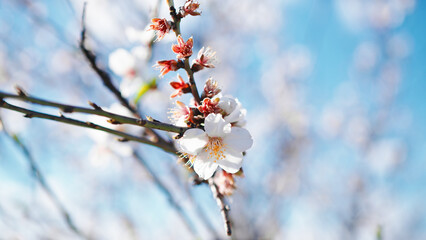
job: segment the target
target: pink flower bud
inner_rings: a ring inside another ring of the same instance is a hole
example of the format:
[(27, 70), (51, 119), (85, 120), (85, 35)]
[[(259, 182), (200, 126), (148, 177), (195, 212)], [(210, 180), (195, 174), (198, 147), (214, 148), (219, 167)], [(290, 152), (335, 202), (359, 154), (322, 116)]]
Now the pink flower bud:
[(175, 60), (161, 60), (163, 61), (158, 61), (156, 65), (153, 66), (159, 69), (160, 69), (160, 76), (164, 76), (166, 74), (170, 71), (175, 71), (179, 69), (178, 62)]
[(189, 84), (184, 82), (181, 76), (178, 73), (177, 78), (178, 76), (178, 81), (177, 81), (170, 82), (170, 84), (172, 87), (173, 88), (177, 90), (170, 96), (170, 98), (174, 98), (175, 97), (180, 96), (184, 93), (188, 93), (191, 92), (190, 86)]

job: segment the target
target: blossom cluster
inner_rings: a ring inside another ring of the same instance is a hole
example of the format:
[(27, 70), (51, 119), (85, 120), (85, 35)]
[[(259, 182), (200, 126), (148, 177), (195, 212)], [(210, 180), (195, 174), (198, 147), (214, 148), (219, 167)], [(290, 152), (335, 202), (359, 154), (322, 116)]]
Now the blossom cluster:
[[(242, 173), (243, 154), (253, 145), (253, 140), (248, 130), (244, 128), (246, 112), (237, 98), (222, 94), (217, 82), (211, 78), (206, 81), (203, 90), (199, 96), (193, 74), (206, 68), (215, 68), (216, 54), (210, 47), (201, 47), (191, 65), (189, 59), (193, 54), (194, 39), (191, 37), (186, 40), (180, 35), (180, 30), (176, 29), (179, 25), (178, 21), (189, 15), (194, 16), (200, 15), (198, 2), (191, 0), (187, 0), (185, 4), (173, 15), (171, 20), (154, 18), (148, 30), (155, 30), (158, 42), (173, 29), (177, 36), (177, 44), (173, 44), (171, 49), (176, 55), (176, 59), (158, 61), (155, 67), (159, 68), (161, 77), (172, 71), (185, 70), (188, 76), (188, 83), (179, 74), (176, 81), (169, 82), (174, 91), (170, 98), (178, 97), (184, 94), (192, 94), (194, 100), (187, 104), (176, 100), (176, 106), (171, 112), (171, 119), (175, 125), (190, 128), (181, 135), (177, 136), (177, 147), (188, 164), (201, 179), (208, 179), (213, 177), (223, 195), (230, 195), (235, 187), (233, 175)], [(219, 166), (222, 170), (216, 173)]]

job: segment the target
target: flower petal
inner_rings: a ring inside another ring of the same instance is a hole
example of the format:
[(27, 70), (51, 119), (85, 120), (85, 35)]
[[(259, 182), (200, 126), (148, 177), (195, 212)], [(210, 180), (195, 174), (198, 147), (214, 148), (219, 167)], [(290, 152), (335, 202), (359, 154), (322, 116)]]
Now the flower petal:
[(195, 155), (203, 148), (205, 147), (208, 142), (208, 138), (206, 134), (203, 130), (199, 129), (190, 129), (185, 132), (183, 136), (178, 142), (183, 151), (190, 154)]
[(249, 131), (243, 128), (237, 127), (232, 127), (231, 129), (231, 133), (227, 135), (223, 138), (223, 141), (227, 149), (231, 149), (236, 151), (241, 152), (248, 150), (253, 145), (253, 141), (252, 137), (249, 132)]
[(219, 165), (211, 160), (209, 160), (207, 155), (205, 152), (201, 152), (197, 157), (194, 162), (193, 166), (194, 170), (201, 178), (206, 179), (210, 178), (214, 173), (216, 170), (218, 166)]
[(217, 114), (211, 113), (205, 119), (205, 125), (204, 127), (206, 132), (209, 137), (223, 137), (227, 134), (231, 132), (231, 124), (228, 123), (223, 119), (221, 114)]
[(219, 166), (224, 170), (229, 173), (234, 173), (238, 172), (242, 165), (243, 156), (241, 152), (230, 149), (226, 149), (225, 153), (224, 151), (225, 159), (221, 160), (218, 161)]

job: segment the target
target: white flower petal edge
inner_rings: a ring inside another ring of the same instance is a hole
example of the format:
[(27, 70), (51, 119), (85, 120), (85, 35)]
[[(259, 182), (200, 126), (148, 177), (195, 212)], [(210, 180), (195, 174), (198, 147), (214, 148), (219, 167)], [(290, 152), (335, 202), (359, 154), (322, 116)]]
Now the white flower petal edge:
[(243, 108), (242, 105), (237, 98), (234, 98), (230, 96), (225, 96), (220, 98), (219, 107), (225, 111), (226, 115), (224, 116), (224, 120), (229, 123), (233, 123), (235, 125), (240, 126), (244, 126), (245, 122), (246, 113), (246, 109)]
[(195, 161), (193, 165), (194, 170), (201, 178), (206, 179), (210, 178), (214, 173), (216, 170), (218, 166), (218, 164), (210, 160), (207, 153), (203, 151), (200, 154)]
[(247, 150), (252, 147), (253, 143), (253, 140), (248, 130), (238, 127), (232, 127), (231, 129), (231, 133), (226, 136), (223, 140), (225, 145), (229, 148), (239, 151), (239, 152), (243, 152)]
[(243, 156), (242, 152), (236, 151), (231, 149), (227, 149), (224, 154), (226, 159), (218, 161), (219, 166), (224, 170), (229, 173), (234, 173), (238, 172), (242, 165), (243, 157)]
[(199, 151), (205, 147), (209, 140), (207, 135), (203, 130), (194, 128), (195, 129), (190, 129), (185, 132), (183, 136), (179, 141), (180, 146), (184, 152), (188, 153), (189, 154), (194, 155), (198, 154)]
[(204, 127), (206, 132), (209, 137), (223, 137), (227, 134), (231, 132), (231, 124), (228, 123), (223, 119), (221, 114), (215, 114), (213, 113), (208, 115), (205, 119), (205, 125)]

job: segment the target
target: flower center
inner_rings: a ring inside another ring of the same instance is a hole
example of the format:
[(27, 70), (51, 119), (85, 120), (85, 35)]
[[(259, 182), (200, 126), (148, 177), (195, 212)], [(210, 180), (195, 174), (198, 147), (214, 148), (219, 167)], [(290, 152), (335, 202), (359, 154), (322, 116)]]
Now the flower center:
[(210, 137), (207, 145), (205, 151), (209, 154), (208, 158), (213, 158), (215, 163), (218, 160), (225, 159), (224, 151), (225, 149), (225, 145), (223, 142), (222, 138), (218, 137)]

